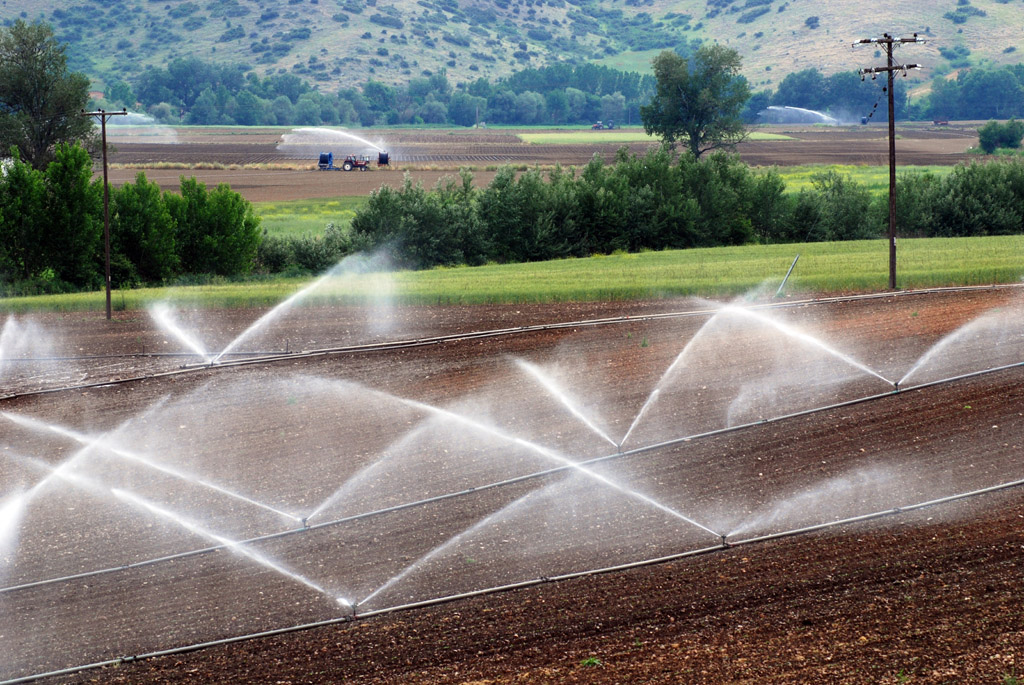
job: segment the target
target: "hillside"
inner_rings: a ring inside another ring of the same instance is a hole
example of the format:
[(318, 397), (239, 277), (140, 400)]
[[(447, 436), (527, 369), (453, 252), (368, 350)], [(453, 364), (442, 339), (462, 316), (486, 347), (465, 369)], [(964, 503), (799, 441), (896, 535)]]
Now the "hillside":
[(561, 60), (597, 62), (620, 69), (649, 71), (651, 57), (662, 49), (695, 40), (721, 42), (737, 49), (744, 57), (745, 72), (755, 89), (775, 86), (787, 73), (815, 66), (826, 74), (880, 63), (872, 47), (851, 48), (852, 41), (887, 31), (925, 34), (929, 44), (902, 48), (905, 59), (927, 65), (919, 80), (977, 63), (1017, 63), (1024, 6), (1021, 0), (911, 0), (895, 8), (879, 6), (865, 13), (863, 3), (846, 0), (823, 3), (813, 0), (394, 0), (387, 3), (374, 0), (37, 0), (2, 0), (0, 15), (4, 21), (44, 19), (54, 25), (59, 37), (68, 43), (73, 68), (89, 74), (98, 85), (137, 74), (147, 65), (163, 66), (174, 57), (195, 56), (211, 61), (248, 64), (259, 73), (294, 73), (328, 91), (360, 84), (371, 78), (393, 84), (445, 68), (452, 84), (484, 77), (492, 81), (524, 67), (539, 67)]

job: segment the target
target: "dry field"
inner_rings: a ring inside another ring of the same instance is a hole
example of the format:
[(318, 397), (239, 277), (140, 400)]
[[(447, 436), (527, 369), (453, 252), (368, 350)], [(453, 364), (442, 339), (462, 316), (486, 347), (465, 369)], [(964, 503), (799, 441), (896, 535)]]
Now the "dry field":
[[(932, 386), (921, 383), (1024, 361), (1023, 293), (1011, 288), (816, 302), (711, 314), (697, 301), (485, 307), (302, 308), (249, 339), (245, 351), (319, 349), (447, 335), (446, 341), (402, 348), (285, 356), (274, 362), (180, 370), (184, 358), (120, 356), (182, 347), (143, 314), (121, 314), (113, 327), (89, 314), (43, 315), (23, 325), (51, 359), (0, 366), (8, 392), (96, 384), (0, 401), (3, 482), (29, 488), (53, 466), (72, 460), (21, 512), (16, 536), (1, 539), (0, 676), (9, 678), (258, 632), (347, 617), (356, 601), (356, 620), (92, 670), (54, 680), (65, 682), (665, 682), (1007, 682), (1024, 668), (1024, 597), (1020, 586), (1024, 497), (1017, 487), (912, 511), (894, 512), (922, 502), (1024, 478), (1024, 381), (1021, 366)], [(183, 326), (215, 350), (247, 328), (259, 311), (179, 312)], [(535, 579), (536, 585), (426, 607), (369, 615), (399, 605)], [(881, 511), (892, 515), (768, 541), (746, 542), (759, 536)], [(703, 549), (705, 553), (633, 569), (547, 582), (543, 579)], [(874, 394), (877, 399), (766, 422), (770, 418)], [(537, 324), (540, 328), (482, 338), (470, 332)], [(565, 463), (628, 452), (579, 470)], [(146, 564), (141, 562), (219, 544), (228, 546)], [(239, 548), (230, 541), (282, 533)], [(612, 317), (602, 325), (549, 326)], [(729, 426), (746, 427), (668, 443)]]

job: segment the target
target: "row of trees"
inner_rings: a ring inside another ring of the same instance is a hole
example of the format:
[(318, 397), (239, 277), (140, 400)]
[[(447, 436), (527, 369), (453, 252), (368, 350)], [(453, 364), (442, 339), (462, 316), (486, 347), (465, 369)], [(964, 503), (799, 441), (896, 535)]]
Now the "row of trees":
[[(833, 170), (813, 176), (811, 188), (789, 194), (777, 171), (756, 174), (735, 158), (718, 152), (700, 160), (688, 153), (677, 156), (664, 149), (633, 157), (623, 149), (612, 166), (596, 158), (578, 173), (557, 169), (546, 176), (535, 168), (518, 175), (509, 167), (502, 168), (486, 189), (475, 189), (468, 171), (429, 190), (407, 179), (402, 189), (380, 188), (353, 218), (351, 239), (334, 242), (336, 259), (349, 250), (389, 247), (399, 261), (413, 267), (541, 260), (624, 250), (630, 251), (781, 242), (827, 241), (878, 238), (885, 233), (888, 217), (887, 198)], [(901, 235), (909, 237), (990, 235), (1024, 233), (1024, 162), (1014, 160), (957, 166), (950, 175), (910, 174), (898, 178), (897, 211)]]
[[(997, 67), (987, 66), (960, 69), (955, 78), (935, 77), (928, 95), (913, 102), (909, 100), (905, 83), (899, 78), (894, 85), (896, 118), (909, 120), (956, 119), (1005, 119), (1024, 116), (1024, 64)], [(811, 68), (788, 74), (774, 91), (769, 90), (753, 93), (747, 106), (746, 119), (751, 122), (757, 121), (757, 114), (770, 105), (801, 107), (826, 112), (838, 118), (854, 120), (871, 115), (880, 101), (884, 104), (883, 80), (862, 80), (854, 71), (843, 71), (827, 76)]]
[[(19, 158), (17, 151), (0, 178), (0, 280), (16, 291), (52, 291), (101, 287), (104, 273), (102, 183), (93, 179), (92, 161), (86, 150), (77, 144), (57, 144), (54, 160), (41, 172)], [(146, 282), (161, 282), (187, 274), (246, 274), (253, 268), (261, 235), (258, 219), (249, 203), (224, 184), (211, 191), (194, 179), (181, 179), (180, 193), (163, 193), (140, 172), (135, 182), (110, 191), (112, 281), (122, 286)]]
[(558, 65), (542, 69), (529, 69), (495, 85), (484, 79), (453, 89), (444, 71), (414, 78), (402, 87), (371, 80), (357, 88), (342, 89), (336, 94), (322, 93), (291, 73), (261, 77), (243, 67), (207, 63), (195, 58), (175, 59), (164, 68), (148, 67), (133, 84), (119, 82), (111, 84), (104, 96), (111, 102), (133, 109), (138, 101), (157, 119), (166, 123), (267, 125), (372, 125), (418, 123), (472, 125), (479, 121), (513, 124), (555, 124), (591, 122), (595, 119), (637, 120), (639, 107), (651, 96), (654, 79), (594, 65)]
[[(538, 69), (525, 69), (493, 84), (483, 78), (453, 87), (443, 71), (416, 77), (400, 87), (373, 80), (335, 93), (323, 93), (295, 74), (258, 75), (247, 65), (215, 64), (192, 57), (170, 61), (166, 68), (148, 67), (131, 83), (120, 81), (109, 84), (104, 97), (111, 103), (133, 108), (140, 102), (157, 120), (167, 123), (265, 125), (373, 125), (414, 123), (470, 125), (480, 121), (507, 124), (580, 124), (598, 119), (636, 122), (656, 91), (659, 65), (653, 78), (588, 64), (558, 64)], [(0, 35), (0, 91), (25, 96), (0, 109), (0, 146), (8, 147), (12, 137), (40, 140), (39, 129), (68, 128), (70, 138), (85, 139), (91, 137), (91, 121), (66, 115), (86, 108), (88, 80), (83, 74), (67, 74), (64, 50), (47, 24), (17, 21)], [(976, 119), (1024, 117), (1024, 65), (962, 69), (956, 79), (936, 78), (929, 96), (911, 104), (900, 80), (895, 90), (897, 119)], [(873, 113), (882, 96), (881, 82), (863, 80), (851, 70), (826, 76), (814, 68), (788, 74), (776, 89), (751, 93), (744, 77), (732, 79), (745, 96), (744, 118), (749, 124), (769, 105), (786, 105), (823, 111), (855, 120)], [(658, 57), (676, 54), (676, 64), (696, 64), (707, 50), (689, 42)], [(41, 166), (49, 153), (41, 140), (33, 150), (22, 146), (22, 158)], [(31, 96), (39, 91), (49, 93), (46, 99)]]

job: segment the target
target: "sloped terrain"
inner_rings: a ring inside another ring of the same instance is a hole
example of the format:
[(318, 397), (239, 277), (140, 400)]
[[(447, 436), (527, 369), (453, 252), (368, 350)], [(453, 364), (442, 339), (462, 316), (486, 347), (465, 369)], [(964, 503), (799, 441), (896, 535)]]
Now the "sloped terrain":
[(402, 0), (387, 4), (369, 0), (291, 0), (286, 4), (255, 0), (127, 0), (70, 4), (50, 0), (6, 0), (2, 18), (42, 18), (56, 26), (60, 38), (70, 44), (73, 67), (103, 81), (136, 74), (147, 65), (163, 66), (175, 57), (197, 56), (206, 61), (250, 65), (261, 74), (285, 71), (318, 83), (326, 92), (361, 84), (369, 78), (399, 84), (424, 73), (446, 69), (451, 83), (469, 82), (481, 76), (493, 81), (525, 67), (539, 67), (565, 60), (600, 61), (631, 71), (650, 72), (650, 59), (657, 51), (692, 41), (717, 41), (736, 48), (744, 58), (745, 74), (757, 90), (778, 83), (787, 73), (815, 67), (828, 74), (878, 62), (868, 46), (853, 51), (850, 43), (888, 31), (896, 34), (918, 32), (932, 39), (930, 44), (904, 49), (908, 59), (936, 69), (947, 63), (939, 49), (967, 49), (971, 61), (1016, 62), (1021, 14), (1020, 4), (986, 0), (963, 3), (913, 2), (864, 10), (862, 4), (847, 0), (824, 4), (803, 0), (630, 0), (624, 3), (553, 0), (497, 0), (493, 3), (450, 0)]

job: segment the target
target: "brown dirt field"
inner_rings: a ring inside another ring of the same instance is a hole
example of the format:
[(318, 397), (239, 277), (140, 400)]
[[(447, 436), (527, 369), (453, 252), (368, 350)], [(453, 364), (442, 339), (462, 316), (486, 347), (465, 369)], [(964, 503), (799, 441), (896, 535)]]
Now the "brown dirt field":
[[(551, 460), (520, 442), (484, 438), (456, 421), (426, 422), (423, 408), (394, 400), (397, 395), (491, 421), (504, 432), (577, 458), (616, 451), (572, 417), (512, 360), (525, 358), (558, 380), (612, 436), (622, 436), (658, 379), (688, 341), (685, 375), (664, 388), (627, 447), (879, 392), (886, 397), (670, 445), (593, 467), (600, 475), (637, 489), (738, 542), (747, 537), (909, 504), (1024, 477), (1024, 418), (1021, 368), (895, 394), (883, 382), (745, 316), (701, 330), (707, 316), (684, 316), (536, 331), (391, 351), (321, 355), (6, 400), (0, 410), (89, 432), (118, 430), (130, 448), (176, 455), (171, 464), (290, 510), (309, 508), (354, 476), (331, 511), (336, 517), (536, 471)], [(1024, 497), (1015, 489), (922, 510), (635, 569), (569, 580), (93, 671), (60, 679), (69, 682), (822, 682), (1000, 682), (1022, 671), (1024, 616), (1020, 578)], [(336, 592), (362, 598), (362, 611), (509, 582), (595, 568), (715, 545), (715, 536), (589, 476), (554, 475), (294, 534), (253, 547)], [(345, 615), (320, 594), (242, 556), (219, 552), (0, 594), (2, 675), (7, 677)], [(1024, 359), (1020, 294), (1011, 288), (790, 306), (772, 312), (772, 321), (813, 333), (892, 380), (945, 335), (984, 314), (978, 323), (913, 378), (916, 383)], [(55, 487), (26, 517), (14, 563), (3, 571), (3, 586), (202, 546), (193, 534), (108, 496)], [(701, 302), (675, 302), (489, 307), (399, 308), (388, 313), (388, 329), (368, 330), (378, 316), (348, 308), (307, 308), (251, 344), (280, 350), (286, 339), (318, 347), (598, 317), (703, 309)], [(123, 462), (95, 459), (81, 472), (198, 518), (233, 538), (281, 529), (281, 519)], [(82, 354), (125, 352), (166, 339), (141, 317), (125, 317), (113, 324), (80, 314), (42, 316), (37, 325), (55, 339), (72, 338)], [(13, 389), (61, 383), (81, 364), (89, 382), (167, 367), (168, 359), (114, 358), (105, 369), (76, 359), (16, 376)], [(58, 463), (74, 451), (66, 439), (4, 420), (4, 450)], [(256, 315), (214, 311), (192, 319), (202, 337), (224, 341)], [(2, 482), (31, 481), (28, 463), (8, 457)]]
[[(110, 163), (134, 168), (113, 168), (109, 179), (116, 185), (132, 180), (141, 169), (164, 189), (177, 189), (182, 172), (212, 186), (225, 181), (251, 201), (278, 201), (348, 195), (366, 195), (385, 184), (395, 186), (403, 182), (405, 171), (429, 187), (461, 167), (474, 167), (477, 184), (487, 185), (494, 176), (490, 169), (506, 164), (583, 166), (596, 154), (610, 162), (621, 145), (601, 142), (596, 131), (594, 144), (529, 145), (520, 141), (513, 132), (502, 132), (358, 131), (354, 133), (380, 142), (392, 155), (393, 168), (362, 173), (313, 172), (319, 151), (331, 150), (341, 158), (347, 153), (345, 143), (297, 144), (278, 150), (283, 134), (263, 128), (243, 134), (215, 129), (182, 130), (176, 144), (145, 142), (144, 137), (111, 138), (116, 149), (110, 155)], [(770, 126), (763, 130), (792, 136), (794, 141), (749, 141), (740, 145), (737, 151), (743, 160), (754, 166), (821, 164), (880, 165), (888, 162), (887, 128), (874, 124), (862, 127), (812, 127)], [(927, 127), (907, 125), (898, 128), (897, 160), (899, 165), (951, 165), (969, 159), (966, 150), (976, 143), (976, 126)], [(306, 164), (311, 171), (288, 169), (165, 170), (158, 167), (167, 163), (242, 165)], [(631, 151), (641, 153), (653, 144), (630, 144)], [(357, 144), (349, 151), (360, 154)]]

